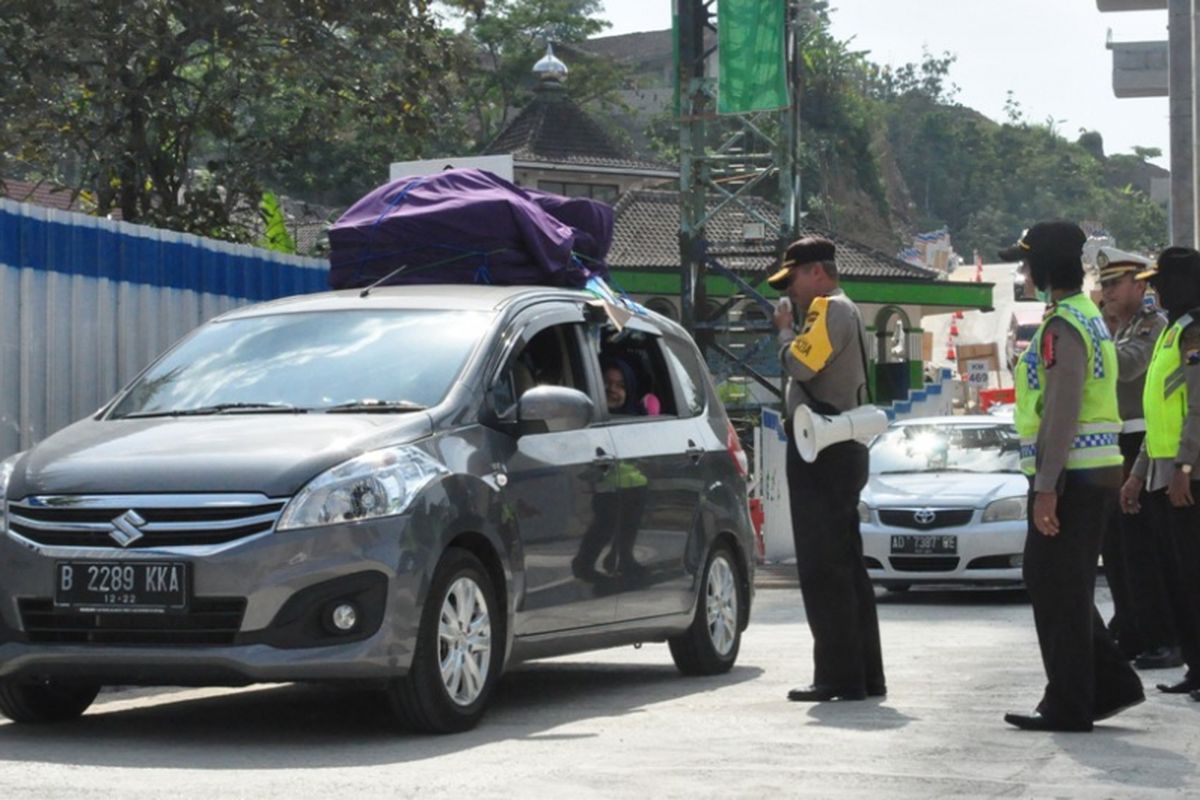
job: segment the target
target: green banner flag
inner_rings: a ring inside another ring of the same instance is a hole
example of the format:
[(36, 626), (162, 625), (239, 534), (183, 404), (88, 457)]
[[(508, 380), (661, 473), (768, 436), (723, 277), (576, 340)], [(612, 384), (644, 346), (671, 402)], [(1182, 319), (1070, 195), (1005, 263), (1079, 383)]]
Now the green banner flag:
[(718, 112), (726, 115), (786, 107), (789, 103), (786, 68), (785, 35), (785, 0), (717, 0), (719, 75)]

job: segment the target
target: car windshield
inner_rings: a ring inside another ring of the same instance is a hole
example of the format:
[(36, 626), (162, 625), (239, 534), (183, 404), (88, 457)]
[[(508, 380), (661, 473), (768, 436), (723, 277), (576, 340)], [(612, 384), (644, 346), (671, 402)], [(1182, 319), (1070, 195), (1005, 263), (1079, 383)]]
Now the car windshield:
[(275, 314), (231, 319), (207, 324), (151, 366), (131, 387), (109, 415), (114, 418), (229, 413), (295, 413), (326, 410), (402, 413), (432, 406), (443, 398), (471, 351), (491, 323), (491, 313), (440, 310), (372, 309)]
[(957, 471), (978, 473), (1019, 472), (1019, 439), (1012, 425), (923, 424), (911, 423), (891, 427), (875, 439), (870, 448), (870, 470), (876, 474)]

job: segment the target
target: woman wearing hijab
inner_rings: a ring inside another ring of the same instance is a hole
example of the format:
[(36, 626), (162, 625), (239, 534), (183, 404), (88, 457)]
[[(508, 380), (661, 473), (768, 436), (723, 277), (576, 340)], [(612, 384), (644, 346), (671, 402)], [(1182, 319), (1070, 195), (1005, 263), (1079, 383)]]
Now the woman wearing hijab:
[(609, 413), (635, 416), (648, 415), (657, 415), (659, 411), (659, 400), (652, 394), (641, 395), (633, 369), (624, 359), (613, 357), (604, 360), (602, 364), (606, 398)]

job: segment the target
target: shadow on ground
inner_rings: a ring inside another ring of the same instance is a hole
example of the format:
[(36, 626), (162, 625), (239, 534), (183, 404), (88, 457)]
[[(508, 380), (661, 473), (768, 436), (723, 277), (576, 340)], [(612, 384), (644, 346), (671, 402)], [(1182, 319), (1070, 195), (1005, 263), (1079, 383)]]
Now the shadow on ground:
[(699, 678), (682, 677), (671, 665), (621, 665), (547, 662), (524, 665), (505, 675), (486, 717), (476, 730), (452, 736), (417, 736), (397, 729), (388, 713), (386, 703), (378, 692), (301, 684), (252, 688), (216, 697), (178, 699), (175, 692), (150, 692), (144, 707), (104, 709), (129, 697), (120, 693), (105, 695), (80, 721), (43, 726), (0, 724), (0, 760), (131, 768), (270, 769), (359, 766), (401, 763), (465, 751), (499, 740), (579, 738), (592, 735), (582, 731), (556, 735), (554, 729), (565, 724), (641, 713), (645, 706), (754, 679), (762, 673), (757, 667), (736, 667), (727, 675)]

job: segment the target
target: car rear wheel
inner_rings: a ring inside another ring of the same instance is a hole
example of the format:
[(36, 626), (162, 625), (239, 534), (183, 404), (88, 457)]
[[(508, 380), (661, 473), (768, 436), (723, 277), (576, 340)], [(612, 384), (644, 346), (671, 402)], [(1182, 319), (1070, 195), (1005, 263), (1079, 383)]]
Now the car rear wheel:
[(740, 581), (735, 560), (727, 544), (718, 544), (710, 554), (701, 580), (701, 592), (694, 619), (686, 632), (668, 640), (670, 651), (678, 669), (686, 675), (711, 675), (727, 672), (735, 663), (740, 646)]
[(0, 713), (17, 723), (49, 723), (69, 721), (80, 717), (94, 701), (99, 691), (99, 686), (87, 684), (62, 684), (54, 682), (21, 682), (5, 680), (0, 682)]
[(495, 595), (494, 585), (478, 558), (466, 550), (450, 547), (437, 567), (424, 608), (412, 664), (408, 675), (392, 681), (388, 688), (388, 696), (393, 710), (404, 724), (417, 731), (433, 733), (453, 733), (471, 729), (480, 721), (500, 672), (503, 637), (502, 612)]

